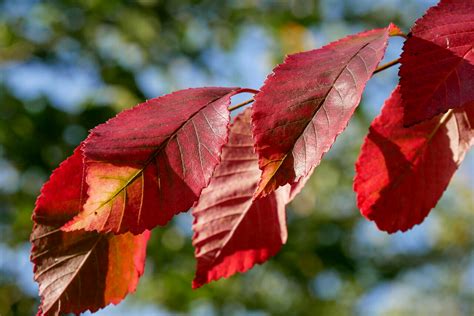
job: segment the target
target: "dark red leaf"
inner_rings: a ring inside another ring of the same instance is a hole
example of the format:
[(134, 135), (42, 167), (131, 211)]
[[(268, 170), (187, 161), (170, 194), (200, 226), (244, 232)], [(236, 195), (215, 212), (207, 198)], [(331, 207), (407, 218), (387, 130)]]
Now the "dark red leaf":
[(363, 215), (376, 223), (379, 229), (392, 233), (398, 230), (405, 231), (422, 222), (429, 212), (437, 203), (469, 148), (474, 142), (474, 107), (460, 108), (409, 128), (403, 128), (403, 109), (399, 87), (386, 102), (380, 115), (372, 122), (369, 133), (365, 140), (358, 160), (356, 164), (356, 176), (354, 182), (354, 189), (357, 194), (357, 204)]
[(122, 113), (105, 123), (95, 128), (85, 142), (84, 153), (86, 157), (88, 192), (89, 197), (82, 212), (63, 228), (68, 231), (80, 229), (119, 233), (130, 231), (135, 234), (159, 225), (164, 225), (177, 213), (188, 210), (198, 198), (202, 189), (207, 186), (215, 166), (219, 163), (221, 147), (226, 142), (228, 130), (229, 118), (228, 106), (232, 95), (240, 91), (236, 88), (198, 88), (179, 91), (165, 96), (150, 100)]
[(429, 119), (452, 108), (459, 108), (469, 104), (474, 107), (474, 1), (446, 0), (440, 2), (437, 6), (430, 8), (424, 16), (416, 22), (404, 46), (401, 57), (400, 78), (401, 93), (405, 108), (404, 121), (407, 126)]
[(229, 136), (229, 141), (223, 148), (221, 164), (217, 167), (209, 185), (203, 192), (197, 205), (193, 210), (194, 220), (193, 228), (194, 232), (193, 241), (197, 263), (197, 269), (195, 278), (193, 282), (193, 289), (214, 280), (232, 275), (237, 272), (245, 272), (258, 263), (262, 263), (278, 252), (281, 247), (286, 241), (287, 235), (285, 213), (285, 204), (288, 200), (289, 186), (281, 187), (275, 192), (261, 199), (252, 200), (261, 172), (258, 167), (258, 158), (254, 151), (251, 133), (250, 112), (249, 108), (239, 116), (231, 128)]
[(79, 212), (86, 197), (85, 192), (87, 188), (84, 178), (83, 158), (80, 148), (54, 171), (50, 179), (42, 188), (42, 192), (37, 201), (33, 217), (35, 223), (31, 237), (32, 247), (31, 259), (34, 264), (34, 278), (39, 284), (39, 289), (42, 300), (38, 315), (54, 315), (66, 313), (80, 313), (88, 310), (95, 311), (111, 303), (117, 304), (129, 293), (135, 290), (139, 277), (143, 274), (148, 236), (148, 231), (136, 236), (129, 233), (118, 235), (79, 231), (73, 232), (63, 232), (59, 228)]
[(389, 35), (399, 31), (393, 24), (386, 28), (373, 30), (350, 36), (319, 49), (288, 56), (283, 64), (276, 67), (273, 74), (268, 77), (261, 91), (256, 96), (252, 117), (254, 138), (256, 143), (256, 150), (259, 156), (259, 165), (263, 173), (256, 196), (264, 196), (278, 187), (288, 183), (292, 184), (309, 173), (320, 161), (323, 154), (329, 150), (338, 134), (343, 131), (360, 100), (363, 89), (383, 56)]

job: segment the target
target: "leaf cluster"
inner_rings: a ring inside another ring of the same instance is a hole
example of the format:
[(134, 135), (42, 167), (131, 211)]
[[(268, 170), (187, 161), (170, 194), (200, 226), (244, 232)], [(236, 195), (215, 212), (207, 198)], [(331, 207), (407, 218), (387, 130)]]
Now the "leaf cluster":
[[(384, 105), (380, 114), (372, 123), (357, 162), (354, 188), (360, 213), (386, 232), (405, 231), (422, 222), (440, 198), (474, 140), (474, 51), (473, 5), (467, 1), (445, 0), (425, 13), (405, 36), (395, 24), (349, 36), (318, 49), (290, 55), (271, 74), (260, 89), (211, 87), (182, 90), (147, 101), (121, 113), (93, 129), (85, 141), (78, 146), (71, 157), (62, 163), (43, 187), (33, 214), (32, 251), (31, 259), (35, 265), (35, 279), (40, 285), (41, 304), (39, 313), (46, 315), (68, 312), (95, 311), (110, 303), (116, 304), (135, 289), (144, 269), (147, 242), (152, 228), (167, 224), (176, 214), (192, 209), (195, 253), (197, 267), (193, 287), (197, 288), (211, 281), (245, 271), (275, 255), (287, 239), (285, 206), (298, 194), (339, 134), (343, 132), (359, 103), (367, 81), (376, 73), (394, 64), (379, 66), (390, 36), (407, 37), (400, 60), (400, 82)], [(241, 93), (253, 93), (252, 104), (232, 121), (229, 112), (242, 106), (231, 106), (231, 97)], [(94, 274), (94, 283), (86, 282)]]

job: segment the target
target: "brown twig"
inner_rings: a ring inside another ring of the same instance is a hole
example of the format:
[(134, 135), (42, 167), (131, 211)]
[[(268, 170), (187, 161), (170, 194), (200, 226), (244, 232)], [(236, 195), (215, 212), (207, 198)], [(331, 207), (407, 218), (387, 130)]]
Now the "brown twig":
[(378, 67), (373, 73), (374, 74), (375, 74), (391, 67), (398, 64), (400, 62), (400, 58), (399, 58), (392, 61)]

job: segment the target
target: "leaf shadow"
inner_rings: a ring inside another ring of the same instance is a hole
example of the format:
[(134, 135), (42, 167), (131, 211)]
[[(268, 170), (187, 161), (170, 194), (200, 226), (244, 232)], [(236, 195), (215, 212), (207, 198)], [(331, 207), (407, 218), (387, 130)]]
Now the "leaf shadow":
[[(405, 231), (422, 222), (440, 198), (457, 166), (451, 146), (446, 125), (441, 125), (433, 137), (422, 147), (417, 149), (411, 160), (407, 159), (400, 146), (371, 127), (368, 139), (376, 145), (383, 157), (388, 178), (386, 186), (379, 193), (379, 197), (372, 206), (373, 212), (368, 215), (369, 219), (374, 220), (379, 228), (390, 233), (394, 233), (398, 230)], [(427, 136), (436, 128), (440, 121), (441, 115), (429, 121), (404, 129), (400, 124), (399, 128), (404, 130), (403, 134), (397, 137), (423, 134)], [(435, 142), (436, 146), (431, 146)]]

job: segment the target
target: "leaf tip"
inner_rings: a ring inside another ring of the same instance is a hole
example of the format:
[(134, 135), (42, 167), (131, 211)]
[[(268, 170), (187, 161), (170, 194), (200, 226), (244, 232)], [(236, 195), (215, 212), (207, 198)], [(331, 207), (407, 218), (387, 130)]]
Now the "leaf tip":
[(390, 23), (388, 27), (387, 26), (389, 36), (404, 36), (404, 34), (398, 26), (393, 23)]
[(203, 286), (204, 285), (195, 278), (192, 282), (192, 289), (195, 290), (196, 290)]

